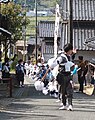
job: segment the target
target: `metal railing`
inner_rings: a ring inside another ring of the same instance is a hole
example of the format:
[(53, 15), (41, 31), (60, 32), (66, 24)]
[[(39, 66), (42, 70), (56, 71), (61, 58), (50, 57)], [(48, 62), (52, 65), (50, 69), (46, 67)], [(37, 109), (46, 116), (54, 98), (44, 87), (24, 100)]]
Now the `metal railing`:
[(2, 78), (1, 80), (0, 78), (0, 83), (4, 84), (5, 82), (7, 85), (7, 87), (9, 91), (9, 97), (12, 97), (12, 78)]

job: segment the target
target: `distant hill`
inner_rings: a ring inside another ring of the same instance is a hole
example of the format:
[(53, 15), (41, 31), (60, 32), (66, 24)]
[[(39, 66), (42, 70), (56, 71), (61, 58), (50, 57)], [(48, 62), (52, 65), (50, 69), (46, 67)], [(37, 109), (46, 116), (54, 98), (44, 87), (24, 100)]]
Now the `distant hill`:
[[(57, 1), (58, 1), (58, 3), (62, 0), (40, 0), (36, 0), (37, 2), (37, 4), (38, 10), (42, 10), (45, 9), (43, 10), (47, 9), (51, 9), (55, 8), (56, 2)], [(31, 0), (26, 0), (26, 3), (27, 7), (32, 10), (35, 8), (35, 0)], [(20, 4), (24, 5), (24, 2), (25, 0), (14, 0), (14, 2)]]

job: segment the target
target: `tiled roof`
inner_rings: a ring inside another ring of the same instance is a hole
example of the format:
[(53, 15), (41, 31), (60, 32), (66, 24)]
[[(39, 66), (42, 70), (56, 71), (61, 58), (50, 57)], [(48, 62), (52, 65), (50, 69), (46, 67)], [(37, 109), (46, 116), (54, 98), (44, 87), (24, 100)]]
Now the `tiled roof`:
[(91, 38), (86, 39), (85, 44), (87, 46), (94, 49), (95, 51), (95, 36), (93, 37), (89, 37)]
[[(54, 36), (55, 22), (53, 21), (40, 21), (38, 24), (38, 31), (39, 37), (54, 37)], [(58, 37), (62, 36), (61, 35), (61, 24), (59, 28), (59, 33)]]
[[(86, 39), (88, 39), (95, 36), (95, 30), (93, 26), (92, 28), (88, 26), (88, 28), (86, 27), (86, 23), (85, 26), (80, 27), (82, 26), (77, 27), (79, 26), (73, 28), (73, 44), (74, 48), (78, 49), (79, 50), (93, 50), (93, 48), (89, 47), (86, 45), (85, 44)], [(39, 24), (39, 37), (54, 37), (54, 31), (53, 33), (54, 29), (54, 23), (53, 21), (49, 22), (51, 21), (47, 22), (49, 21), (41, 21)], [(60, 25), (60, 35), (59, 33), (61, 40), (62, 43), (60, 44), (63, 49), (64, 44), (68, 43), (69, 42), (68, 39), (68, 24), (66, 23), (64, 23)]]
[(93, 29), (73, 29), (73, 43), (74, 47), (80, 50), (93, 50), (90, 46), (90, 48), (85, 45), (84, 46), (86, 39), (89, 39), (91, 37), (95, 36), (95, 30)]
[[(73, 1), (72, 5), (73, 13), (73, 20), (95, 20), (95, 0), (71, 0)], [(62, 14), (64, 20), (68, 20), (69, 18), (69, 13), (68, 15), (69, 11), (68, 2), (70, 0), (62, 0), (61, 8), (62, 8), (60, 11)]]
[[(92, 28), (73, 28), (73, 44), (74, 48), (78, 49), (79, 50), (94, 50), (92, 48), (85, 45), (85, 41), (88, 39), (89, 41), (90, 38), (95, 36), (95, 29), (94, 28), (90, 29)], [(67, 43), (68, 43), (68, 30), (67, 32), (68, 28), (68, 25), (66, 24), (61, 25), (64, 27), (62, 28), (63, 30), (61, 39), (63, 40), (61, 40), (62, 42), (61, 46), (62, 45), (61, 47), (65, 46), (63, 45)]]

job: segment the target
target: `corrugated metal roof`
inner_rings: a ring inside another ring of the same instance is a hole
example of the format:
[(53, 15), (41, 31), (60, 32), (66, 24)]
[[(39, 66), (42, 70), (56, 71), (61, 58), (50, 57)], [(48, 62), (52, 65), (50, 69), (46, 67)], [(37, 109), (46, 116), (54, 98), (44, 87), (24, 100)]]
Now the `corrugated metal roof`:
[[(55, 23), (54, 21), (40, 21), (38, 24), (38, 32), (39, 30), (38, 34), (39, 32), (39, 37), (54, 37)], [(59, 27), (59, 32), (58, 35), (59, 33), (58, 37), (62, 36), (61, 35), (61, 24)]]
[[(72, 6), (73, 4), (73, 20), (95, 20), (95, 0), (72, 0), (73, 2)], [(69, 1), (68, 3), (69, 0), (62, 0), (61, 8), (64, 10), (59, 10), (62, 12), (62, 16), (64, 17), (61, 17), (65, 20), (68, 20), (69, 18), (69, 13), (68, 15), (69, 9), (68, 5), (69, 7)]]

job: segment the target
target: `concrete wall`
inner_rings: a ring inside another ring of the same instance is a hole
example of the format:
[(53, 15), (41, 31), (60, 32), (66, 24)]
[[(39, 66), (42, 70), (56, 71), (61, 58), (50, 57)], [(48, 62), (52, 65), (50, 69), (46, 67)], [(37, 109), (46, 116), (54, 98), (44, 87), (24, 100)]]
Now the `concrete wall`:
[(77, 51), (77, 53), (75, 59), (78, 59), (78, 56), (83, 56), (84, 58), (84, 60), (92, 60), (90, 59), (95, 58), (95, 51)]
[[(93, 57), (95, 60), (95, 51), (77, 51), (77, 53), (75, 57), (76, 61), (78, 58), (78, 56), (83, 56), (84, 58), (84, 60), (91, 60)], [(54, 56), (53, 54), (44, 54), (45, 61), (46, 61), (50, 58)]]

